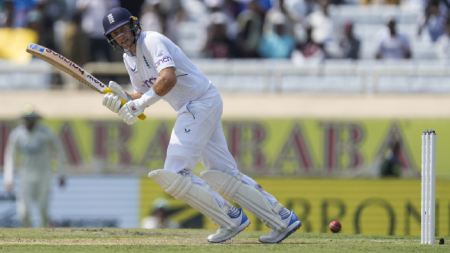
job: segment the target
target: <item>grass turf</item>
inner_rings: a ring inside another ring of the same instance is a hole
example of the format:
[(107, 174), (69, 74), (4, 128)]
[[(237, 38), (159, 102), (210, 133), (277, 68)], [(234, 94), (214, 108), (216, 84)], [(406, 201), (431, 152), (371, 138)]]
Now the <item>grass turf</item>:
[(61, 228), (28, 229), (20, 228), (2, 228), (0, 232), (0, 252), (61, 252), (65, 253), (72, 252), (174, 252), (178, 251), (199, 253), (200, 252), (253, 252), (257, 253), (266, 252), (391, 252), (450, 252), (448, 242), (444, 245), (421, 245), (419, 236), (379, 236), (336, 234), (295, 233), (279, 244), (262, 244), (258, 242), (258, 237), (267, 233), (259, 232), (245, 231), (225, 243), (217, 244), (211, 244), (206, 241), (206, 237), (216, 231), (199, 229), (158, 229), (154, 230), (132, 229)]

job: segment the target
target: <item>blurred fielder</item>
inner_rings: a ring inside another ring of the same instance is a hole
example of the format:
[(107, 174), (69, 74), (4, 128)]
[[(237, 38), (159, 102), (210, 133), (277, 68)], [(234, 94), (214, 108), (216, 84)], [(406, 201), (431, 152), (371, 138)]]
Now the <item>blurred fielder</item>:
[[(152, 171), (148, 175), (164, 188), (166, 192), (188, 204), (199, 211), (220, 227), (217, 233), (206, 238), (209, 242), (217, 243), (229, 240), (251, 224), (244, 212), (235, 208), (227, 200), (234, 201), (259, 218), (272, 230), (269, 236), (260, 236), (259, 241), (265, 243), (276, 243), (280, 242), (300, 227), (301, 223), (293, 211), (289, 211), (252, 179), (239, 171), (234, 159), (228, 150), (221, 123), (223, 103), (219, 92), (200, 70), (188, 59), (181, 49), (164, 36), (156, 32), (142, 32), (138, 21), (127, 9), (115, 8), (107, 12), (103, 19), (103, 26), (108, 42), (114, 49), (124, 52), (123, 56), (135, 93), (128, 96), (129, 101), (121, 108), (119, 96), (112, 94), (104, 95), (103, 104), (118, 115), (129, 125), (135, 123), (138, 116), (148, 107), (162, 99), (169, 103), (177, 112), (177, 119), (171, 137), (163, 170)], [(200, 177), (191, 174), (198, 160), (202, 163), (207, 170), (201, 173)], [(111, 81), (109, 86), (117, 89), (118, 85)]]
[[(19, 173), (20, 186), (17, 192), (17, 211), (23, 227), (31, 227), (30, 217), (31, 207), (33, 202), (37, 202), (40, 220), (40, 227), (47, 227), (49, 224), (49, 218), (48, 207), (49, 207), (52, 172), (49, 162), (51, 157), (51, 151), (55, 152), (57, 156), (57, 160), (59, 176), (59, 187), (65, 186), (64, 172), (65, 173), (63, 150), (60, 141), (49, 127), (39, 124), (40, 116), (30, 109), (22, 117), (23, 123), (11, 132), (8, 141), (5, 153), (4, 178), (6, 189), (9, 192), (13, 190), (13, 169), (16, 167), (20, 168)], [(16, 156), (20, 156), (20, 164), (15, 165)]]

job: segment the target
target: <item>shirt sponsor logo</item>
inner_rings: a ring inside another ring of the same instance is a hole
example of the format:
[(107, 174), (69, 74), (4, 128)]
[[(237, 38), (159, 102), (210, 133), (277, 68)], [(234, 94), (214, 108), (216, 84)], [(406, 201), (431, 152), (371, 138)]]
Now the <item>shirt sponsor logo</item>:
[(107, 16), (110, 23), (111, 24), (115, 22), (114, 18), (112, 14), (110, 14)]
[(151, 84), (152, 86), (154, 83), (157, 79), (158, 78), (151, 77), (150, 79), (146, 80), (144, 80), (144, 83), (149, 89)]
[(161, 63), (165, 63), (166, 62), (172, 61), (172, 58), (170, 57), (165, 57), (161, 59), (155, 63), (156, 68), (158, 68)]

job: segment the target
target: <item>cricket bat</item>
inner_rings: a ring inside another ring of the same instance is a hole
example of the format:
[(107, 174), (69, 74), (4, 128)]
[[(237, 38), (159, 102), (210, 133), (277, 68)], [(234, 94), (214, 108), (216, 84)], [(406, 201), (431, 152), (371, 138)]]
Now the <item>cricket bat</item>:
[[(121, 105), (123, 105), (127, 102), (126, 97), (121, 90), (112, 90), (100, 81), (80, 67), (63, 56), (54, 51), (44, 47), (36, 44), (30, 43), (27, 47), (26, 51), (31, 54), (49, 63), (63, 71), (98, 92), (102, 94), (111, 93), (117, 94), (121, 99)], [(138, 116), (139, 119), (143, 120), (147, 117), (143, 114)]]

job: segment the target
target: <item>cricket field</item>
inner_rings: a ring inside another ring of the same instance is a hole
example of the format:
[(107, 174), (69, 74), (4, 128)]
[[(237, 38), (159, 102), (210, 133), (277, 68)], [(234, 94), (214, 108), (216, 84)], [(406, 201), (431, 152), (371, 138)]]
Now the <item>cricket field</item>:
[(65, 253), (74, 252), (178, 252), (220, 252), (308, 252), (436, 252), (450, 252), (450, 246), (446, 240), (444, 245), (438, 245), (439, 238), (436, 238), (436, 245), (420, 245), (420, 237), (414, 236), (377, 236), (323, 233), (295, 233), (281, 243), (277, 244), (261, 244), (257, 238), (267, 232), (244, 231), (231, 240), (220, 244), (211, 244), (206, 241), (206, 237), (214, 232), (213, 230), (197, 229), (157, 229), (153, 230), (133, 229), (85, 228), (33, 228), (29, 229), (21, 228), (1, 228), (0, 233), (0, 252), (61, 252)]

